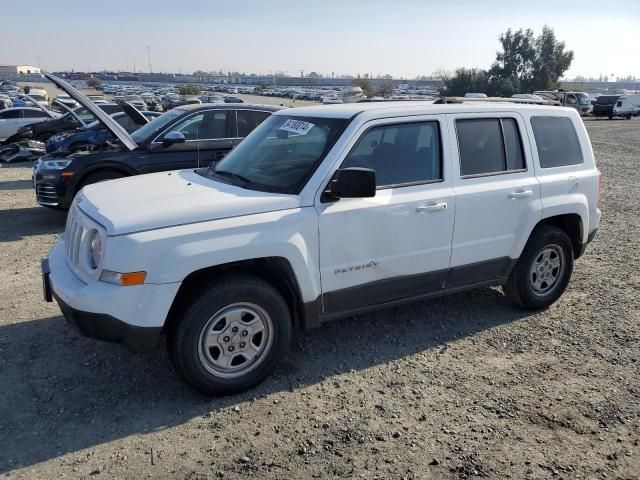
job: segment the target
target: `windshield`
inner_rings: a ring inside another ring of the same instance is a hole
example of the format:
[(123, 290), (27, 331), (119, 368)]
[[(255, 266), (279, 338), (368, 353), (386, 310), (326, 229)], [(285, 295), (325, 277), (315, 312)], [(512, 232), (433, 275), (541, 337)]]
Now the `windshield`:
[(233, 178), (241, 181), (243, 187), (282, 193), (297, 194), (334, 144), (348, 122), (346, 119), (317, 118), (279, 115), (269, 117), (213, 168), (202, 171), (203, 175), (218, 178)]
[(173, 109), (157, 117), (131, 134), (131, 136), (136, 143), (140, 144), (144, 142), (157, 134), (175, 119), (184, 113), (184, 110), (178, 109)]
[(578, 96), (578, 101), (580, 105), (591, 105), (591, 98), (585, 93), (576, 93), (577, 98)]
[(44, 95), (36, 94), (32, 94), (31, 97), (32, 98), (37, 101), (46, 101), (46, 99)]
[(87, 124), (96, 120), (96, 117), (87, 109), (83, 107), (81, 107), (75, 110), (74, 111), (75, 115), (81, 119), (85, 124)]

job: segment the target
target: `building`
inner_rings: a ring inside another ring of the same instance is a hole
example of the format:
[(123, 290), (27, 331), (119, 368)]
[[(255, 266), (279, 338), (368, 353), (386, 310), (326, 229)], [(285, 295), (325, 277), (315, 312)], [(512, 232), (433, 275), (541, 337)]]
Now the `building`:
[(40, 68), (28, 65), (0, 65), (0, 78), (11, 78), (28, 75), (35, 74), (40, 74), (41, 72)]

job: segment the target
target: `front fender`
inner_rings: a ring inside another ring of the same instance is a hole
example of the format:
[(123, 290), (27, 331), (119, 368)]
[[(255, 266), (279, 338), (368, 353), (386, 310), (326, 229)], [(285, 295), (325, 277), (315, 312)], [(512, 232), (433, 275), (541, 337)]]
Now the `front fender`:
[(320, 294), (320, 284), (318, 258), (318, 218), (314, 208), (300, 208), (171, 227), (108, 238), (103, 268), (120, 272), (147, 271), (146, 283), (160, 284), (182, 282), (189, 274), (202, 269), (247, 260), (270, 257), (281, 257), (289, 262), (295, 275), (304, 302), (315, 300)]

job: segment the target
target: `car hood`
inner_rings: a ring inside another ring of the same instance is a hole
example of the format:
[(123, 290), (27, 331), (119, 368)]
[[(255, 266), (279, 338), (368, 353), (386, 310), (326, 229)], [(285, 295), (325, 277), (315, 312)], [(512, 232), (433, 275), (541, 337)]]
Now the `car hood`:
[(66, 92), (72, 98), (77, 101), (86, 108), (117, 137), (128, 150), (134, 150), (139, 147), (126, 130), (95, 104), (87, 97), (65, 81), (57, 77), (50, 74), (45, 74), (47, 78), (59, 88)]
[(75, 202), (79, 208), (106, 228), (108, 235), (119, 235), (180, 225), (296, 208), (300, 207), (300, 197), (293, 195), (268, 193), (245, 189), (216, 181), (200, 176), (192, 170), (183, 170), (130, 177), (86, 186), (78, 196)]
[(121, 105), (122, 109), (127, 116), (138, 126), (143, 126), (150, 122), (132, 103), (127, 102), (123, 102)]

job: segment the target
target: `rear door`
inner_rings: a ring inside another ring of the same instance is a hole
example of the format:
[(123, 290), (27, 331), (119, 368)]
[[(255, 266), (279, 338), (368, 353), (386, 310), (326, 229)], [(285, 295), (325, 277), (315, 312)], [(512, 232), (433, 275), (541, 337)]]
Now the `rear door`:
[(507, 273), (513, 260), (519, 257), (523, 241), (541, 217), (541, 189), (535, 174), (524, 121), (521, 116), (513, 113), (447, 115), (452, 139), (454, 188), (456, 196), (456, 215), (452, 246), (451, 270), (446, 284), (450, 287), (477, 283), (501, 277)]
[(11, 110), (0, 111), (0, 140), (4, 140), (9, 137), (15, 134), (20, 124), (20, 119), (21, 119), (23, 110), (15, 110), (11, 109)]

